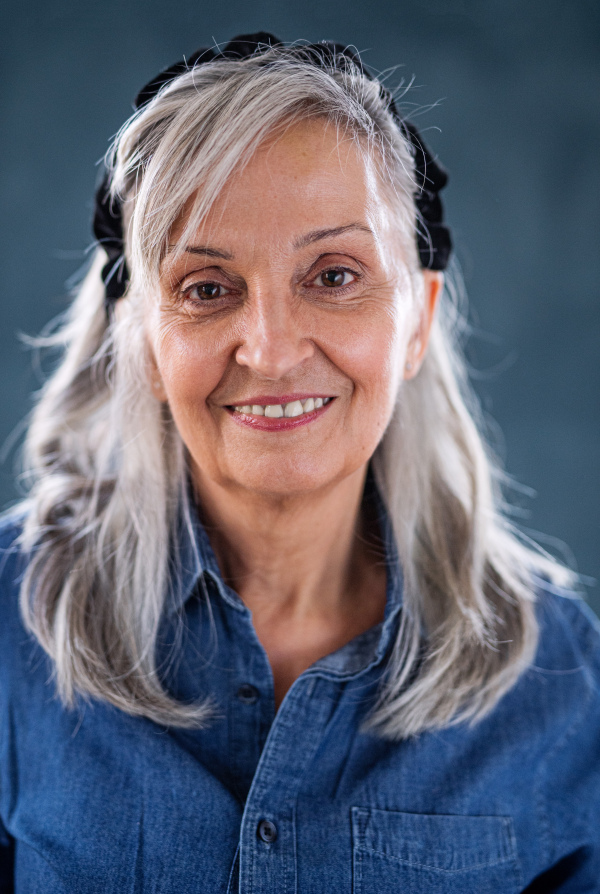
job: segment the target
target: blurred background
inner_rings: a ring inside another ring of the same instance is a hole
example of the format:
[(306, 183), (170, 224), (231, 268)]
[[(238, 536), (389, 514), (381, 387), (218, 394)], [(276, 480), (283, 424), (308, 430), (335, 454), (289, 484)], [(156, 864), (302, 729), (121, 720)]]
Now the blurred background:
[[(519, 488), (510, 495), (519, 508), (519, 524), (591, 578), (600, 579), (599, 523), (600, 365), (600, 5), (597, 0), (329, 0), (224, 0), (218, 4), (185, 0), (53, 0), (3, 5), (0, 23), (0, 199), (2, 219), (0, 295), (0, 443), (5, 445), (0, 472), (0, 502), (4, 507), (18, 498), (19, 424), (31, 409), (31, 395), (42, 379), (31, 354), (18, 339), (19, 333), (35, 334), (66, 306), (67, 285), (85, 261), (90, 245), (91, 201), (100, 161), (111, 137), (129, 115), (135, 92), (163, 67), (207, 43), (224, 42), (237, 33), (268, 30), (288, 41), (330, 39), (355, 45), (372, 69), (388, 72), (388, 86), (412, 85), (406, 97), (421, 131), (452, 175), (444, 199), (468, 291), (473, 334), (467, 348), (475, 385), (487, 413), (496, 420), (495, 444)], [(600, 613), (600, 588), (589, 581), (589, 602)]]

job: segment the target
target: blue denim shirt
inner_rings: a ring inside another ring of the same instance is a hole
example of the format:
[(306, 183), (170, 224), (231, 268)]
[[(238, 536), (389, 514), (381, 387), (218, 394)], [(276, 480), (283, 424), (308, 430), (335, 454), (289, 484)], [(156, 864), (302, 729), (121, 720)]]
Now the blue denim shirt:
[[(165, 620), (162, 639), (166, 659), (177, 642), (176, 659), (165, 678), (172, 691), (185, 700), (210, 693), (217, 713), (211, 725), (200, 731), (166, 729), (97, 701), (66, 711), (55, 696), (49, 659), (21, 626), (17, 602), (23, 561), (11, 547), (19, 526), (8, 519), (0, 531), (0, 890), (31, 894), (139, 894), (226, 894), (416, 894), (544, 892), (600, 892), (600, 638), (596, 622), (580, 602), (543, 591), (539, 601), (541, 640), (536, 662), (489, 716), (476, 725), (461, 725), (396, 744), (360, 730), (377, 691), (402, 608), (402, 578), (390, 546), (385, 621), (313, 665), (296, 680), (276, 713), (271, 668), (244, 603), (223, 581), (205, 532), (198, 525), (196, 550), (182, 545), (184, 570)], [(183, 634), (177, 637), (177, 618), (183, 618)]]

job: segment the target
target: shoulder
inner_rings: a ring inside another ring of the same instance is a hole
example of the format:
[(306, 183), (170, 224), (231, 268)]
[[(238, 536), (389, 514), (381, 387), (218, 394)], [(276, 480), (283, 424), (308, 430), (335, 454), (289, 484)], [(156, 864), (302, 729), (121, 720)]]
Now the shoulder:
[(562, 731), (572, 731), (580, 721), (590, 730), (595, 729), (600, 741), (600, 622), (582, 597), (544, 582), (538, 589), (536, 608), (539, 631), (537, 651), (534, 660), (520, 683), (536, 702), (538, 716), (552, 722), (555, 733), (560, 736)]
[[(540, 837), (549, 861), (556, 861), (579, 849), (597, 845), (597, 829), (600, 822), (600, 621), (581, 598), (544, 584), (539, 590), (537, 607), (540, 633), (537, 655), (522, 683), (527, 691), (527, 715), (522, 718), (524, 725), (539, 735), (540, 752), (535, 777), (536, 802), (540, 821)], [(595, 859), (600, 862), (600, 851), (595, 850)]]
[(534, 657), (522, 673), (517, 682), (500, 701), (498, 717), (504, 723), (518, 723), (536, 749), (538, 756), (549, 753), (565, 736), (568, 740), (581, 725), (581, 736), (596, 737), (600, 745), (600, 622), (583, 598), (577, 594), (555, 586), (548, 581), (536, 580), (535, 609), (539, 633)]
[(591, 687), (598, 689), (600, 681), (600, 620), (580, 596), (553, 586), (545, 582), (538, 589), (537, 612), (540, 635), (535, 665), (541, 669), (548, 665), (548, 670), (576, 670), (582, 673)]

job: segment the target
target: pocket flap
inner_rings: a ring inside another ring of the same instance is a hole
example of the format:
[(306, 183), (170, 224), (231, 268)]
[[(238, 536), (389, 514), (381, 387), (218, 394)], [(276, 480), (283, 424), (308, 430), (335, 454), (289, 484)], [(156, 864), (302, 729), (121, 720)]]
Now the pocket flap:
[(415, 814), (381, 809), (352, 807), (352, 823), (355, 849), (360, 850), (433, 870), (454, 871), (474, 869), (515, 860), (516, 848), (512, 819), (504, 816), (479, 816)]

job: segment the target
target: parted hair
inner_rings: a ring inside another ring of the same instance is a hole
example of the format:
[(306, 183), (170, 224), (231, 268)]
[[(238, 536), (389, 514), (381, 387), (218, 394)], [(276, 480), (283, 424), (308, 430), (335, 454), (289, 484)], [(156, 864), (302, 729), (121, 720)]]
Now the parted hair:
[[(210, 722), (209, 692), (195, 704), (178, 702), (165, 688), (157, 661), (157, 638), (174, 574), (173, 541), (182, 524), (192, 537), (188, 456), (167, 406), (157, 400), (151, 389), (144, 306), (157, 295), (159, 267), (172, 225), (193, 202), (182, 241), (196, 228), (234, 171), (239, 170), (266, 138), (299, 119), (320, 118), (336, 125), (340, 140), (351, 140), (376, 162), (406, 248), (415, 307), (425, 298), (414, 236), (419, 228), (412, 150), (387, 108), (378, 85), (347, 64), (322, 68), (301, 63), (294, 47), (277, 47), (242, 61), (222, 59), (191, 69), (172, 80), (122, 127), (108, 156), (113, 193), (124, 203), (126, 257), (132, 280), (115, 313), (107, 313), (100, 273), (106, 258), (100, 246), (61, 326), (45, 343), (62, 348), (62, 360), (42, 390), (29, 427), (25, 449), (29, 491), (22, 542), (30, 557), (21, 589), (21, 609), (26, 625), (52, 659), (58, 692), (67, 706), (84, 696), (102, 699), (129, 713), (167, 725), (201, 726)], [(422, 368), (413, 379), (402, 383), (393, 417), (372, 459), (373, 472), (390, 518), (403, 574), (403, 606), (396, 641), (367, 726), (379, 734), (396, 740), (466, 720), (475, 721), (491, 709), (531, 663), (538, 640), (534, 600), (541, 577), (560, 586), (572, 584), (572, 574), (517, 533), (502, 496), (506, 478), (482, 434), (484, 429), (461, 354), (462, 320), (455, 289), (446, 286)]]

